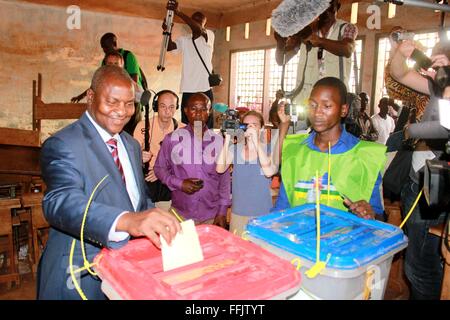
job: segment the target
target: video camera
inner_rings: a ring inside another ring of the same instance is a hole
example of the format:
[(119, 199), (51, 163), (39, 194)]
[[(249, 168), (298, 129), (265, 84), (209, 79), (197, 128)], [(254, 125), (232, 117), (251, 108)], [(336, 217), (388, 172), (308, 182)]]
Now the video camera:
[[(447, 141), (444, 147), (444, 152), (443, 157), (448, 157), (450, 154), (450, 100), (441, 98), (435, 103), (428, 105), (426, 109), (421, 123), (411, 124), (408, 129), (408, 133), (412, 138), (416, 138)], [(428, 203), (431, 206), (448, 206), (450, 203), (450, 168), (448, 160), (438, 160), (435, 159), (426, 161), (424, 177), (424, 193)], [(450, 66), (438, 67), (435, 79), (435, 83), (438, 89), (442, 92), (450, 86)]]
[(228, 109), (225, 113), (225, 117), (222, 123), (221, 131), (229, 134), (232, 136), (236, 136), (246, 131), (247, 129), (247, 124), (241, 123), (240, 120), (240, 116), (238, 111), (234, 109)]
[[(428, 57), (421, 51), (415, 48), (410, 57), (410, 59), (416, 62), (416, 66), (420, 69), (420, 68), (427, 69), (431, 67), (432, 63), (431, 59)], [(413, 33), (402, 31), (398, 31), (392, 32), (391, 37), (392, 40), (398, 43), (400, 43), (404, 40), (413, 40), (415, 34)]]

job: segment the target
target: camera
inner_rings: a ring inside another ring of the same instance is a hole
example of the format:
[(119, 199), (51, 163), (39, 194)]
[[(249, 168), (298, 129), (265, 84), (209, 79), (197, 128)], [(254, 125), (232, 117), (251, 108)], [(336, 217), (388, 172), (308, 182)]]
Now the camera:
[[(427, 160), (424, 172), (424, 194), (427, 201), (430, 206), (444, 207), (449, 205), (450, 201), (450, 169), (447, 158), (450, 154), (450, 100), (446, 99), (438, 99), (436, 103), (428, 105), (426, 109), (421, 123), (410, 124), (408, 131), (412, 138), (419, 138), (439, 141), (443, 141), (442, 145), (447, 141), (443, 149), (442, 159)], [(450, 87), (450, 66), (445, 66), (437, 69), (435, 80), (435, 85), (443, 92), (445, 88)]]
[[(425, 55), (422, 51), (416, 49), (415, 48), (410, 57), (410, 59), (416, 62), (416, 66), (419, 68), (427, 69), (431, 67), (432, 63), (431, 59)], [(391, 33), (391, 39), (396, 42), (399, 43), (402, 41), (407, 40), (413, 40), (415, 34), (413, 33), (401, 31), (396, 31)]]
[(221, 131), (226, 132), (231, 135), (234, 136), (238, 135), (239, 133), (244, 132), (247, 130), (247, 124), (241, 123), (240, 118), (239, 112), (236, 110), (232, 109), (228, 109), (225, 113), (225, 118), (222, 123)]
[(413, 40), (415, 34), (414, 33), (398, 31), (394, 31), (396, 32), (392, 32), (391, 36), (392, 40), (398, 43), (399, 43), (404, 40)]

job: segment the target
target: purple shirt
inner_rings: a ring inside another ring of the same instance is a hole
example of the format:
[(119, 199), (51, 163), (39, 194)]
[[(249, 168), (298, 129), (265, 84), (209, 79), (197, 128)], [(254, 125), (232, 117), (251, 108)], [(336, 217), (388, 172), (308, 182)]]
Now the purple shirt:
[[(193, 219), (198, 222), (201, 222), (213, 218), (217, 215), (225, 215), (229, 206), (231, 205), (230, 195), (231, 183), (229, 169), (222, 174), (216, 173), (216, 162), (215, 160), (223, 146), (223, 141), (222, 137), (211, 130), (206, 130), (202, 140), (194, 136), (194, 128), (189, 124), (187, 127), (178, 129), (166, 136), (163, 141), (154, 167), (154, 171), (156, 175), (163, 183), (167, 185), (172, 192), (172, 206), (178, 210), (181, 215), (187, 219)], [(184, 193), (181, 189), (183, 179), (194, 178), (203, 180), (203, 188), (191, 195)]]

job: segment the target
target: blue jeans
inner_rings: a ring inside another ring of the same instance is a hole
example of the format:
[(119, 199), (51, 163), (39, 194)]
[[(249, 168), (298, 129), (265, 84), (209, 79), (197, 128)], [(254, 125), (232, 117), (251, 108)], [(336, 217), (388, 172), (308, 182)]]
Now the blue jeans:
[[(440, 298), (441, 286), (443, 271), (440, 250), (441, 239), (438, 237), (429, 233), (429, 227), (443, 222), (445, 217), (445, 213), (432, 214), (423, 196), (420, 200), (406, 224), (406, 233), (409, 239), (405, 257), (405, 274), (411, 284), (411, 299), (418, 300), (432, 300)], [(408, 213), (420, 190), (417, 184), (409, 180), (403, 187), (401, 197), (404, 208), (403, 213)]]

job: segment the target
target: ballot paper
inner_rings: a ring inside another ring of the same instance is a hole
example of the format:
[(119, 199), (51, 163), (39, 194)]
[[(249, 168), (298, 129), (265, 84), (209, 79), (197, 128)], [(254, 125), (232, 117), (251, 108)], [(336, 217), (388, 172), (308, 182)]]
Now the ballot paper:
[(163, 264), (163, 271), (167, 271), (197, 262), (203, 261), (204, 258), (197, 231), (193, 220), (188, 220), (181, 223), (182, 229), (182, 233), (178, 233), (172, 241), (170, 245), (168, 245), (164, 238), (160, 235)]

